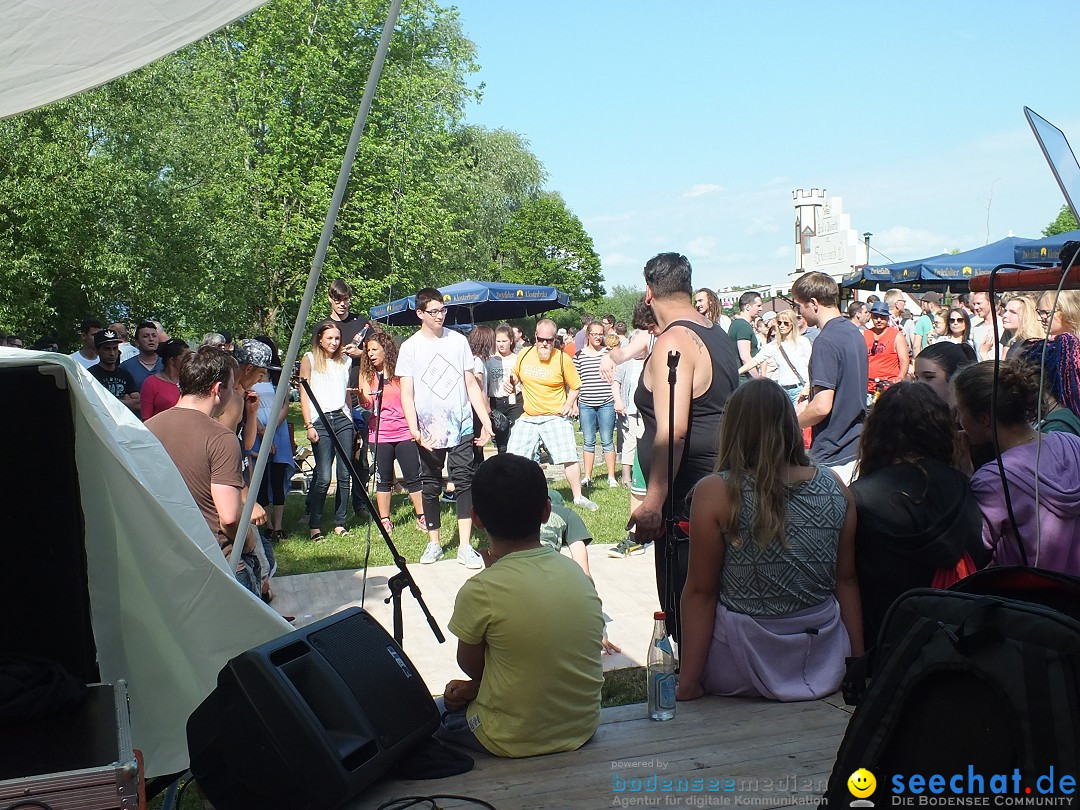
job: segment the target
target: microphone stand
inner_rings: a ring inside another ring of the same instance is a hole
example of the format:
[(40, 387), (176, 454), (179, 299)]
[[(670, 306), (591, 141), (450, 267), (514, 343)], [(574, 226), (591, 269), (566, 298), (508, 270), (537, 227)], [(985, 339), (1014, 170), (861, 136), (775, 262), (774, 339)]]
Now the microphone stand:
[[(432, 631), (439, 643), (445, 643), (445, 637), (424, 601), (420, 590), (408, 569), (406, 560), (400, 553), (382, 524), (377, 518), (378, 513), (365, 488), (361, 489), (368, 509), (392, 556), (399, 572), (388, 580), (391, 595), (384, 601), (393, 603), (393, 637), (402, 646), (403, 636), (403, 622), (401, 602), (401, 594), (404, 589), (408, 588), (424, 614)], [(359, 478), (350, 452), (346, 452), (334, 430), (330, 429), (328, 433), (336, 451), (345, 461), (353, 478)], [(307, 380), (301, 378), (300, 383), (323, 423), (329, 427), (330, 423), (313, 393)]]
[(677, 592), (678, 575), (677, 571), (678, 559), (675, 531), (676, 522), (674, 512), (674, 462), (675, 392), (677, 376), (677, 369), (681, 356), (680, 352), (670, 351), (667, 357), (669, 391), (667, 480), (668, 488), (668, 506), (665, 521), (665, 548), (667, 597), (665, 609), (670, 611), (677, 642), (681, 642), (681, 632), (679, 596)]

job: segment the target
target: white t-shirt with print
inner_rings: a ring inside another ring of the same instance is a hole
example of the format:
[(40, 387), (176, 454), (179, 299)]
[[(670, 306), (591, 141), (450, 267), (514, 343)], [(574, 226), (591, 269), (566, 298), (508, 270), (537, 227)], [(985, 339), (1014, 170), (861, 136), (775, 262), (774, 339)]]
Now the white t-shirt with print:
[(444, 327), (442, 336), (434, 339), (428, 337), (420, 330), (401, 345), (395, 371), (399, 376), (412, 378), (418, 428), (433, 448), (448, 448), (456, 446), (473, 434), (472, 410), (465, 385), (465, 373), (472, 373), (475, 361), (465, 336)]

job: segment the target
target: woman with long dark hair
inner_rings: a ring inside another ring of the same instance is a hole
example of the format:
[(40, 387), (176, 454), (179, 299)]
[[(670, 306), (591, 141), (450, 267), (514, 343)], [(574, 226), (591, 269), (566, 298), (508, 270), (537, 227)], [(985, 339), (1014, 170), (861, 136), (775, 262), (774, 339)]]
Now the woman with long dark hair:
[(903, 381), (886, 389), (877, 400), (865, 421), (860, 446), (860, 474), (851, 485), (858, 515), (855, 548), (863, 615), (864, 637), (872, 644), (891, 603), (902, 593), (915, 587), (930, 587), (939, 571), (949, 585), (964, 554), (971, 571), (989, 561), (981, 541), (981, 516), (966, 476), (954, 464), (955, 423), (950, 407), (930, 386)]
[(939, 342), (949, 342), (957, 344), (974, 346), (971, 336), (971, 330), (970, 317), (962, 308), (954, 307), (945, 314), (946, 326), (946, 332)]
[(830, 469), (813, 465), (807, 456), (798, 419), (788, 394), (772, 380), (758, 379), (744, 383), (728, 399), (719, 436), (716, 473), (701, 480), (694, 490), (691, 510), (689, 565), (682, 601), (681, 673), (677, 696), (686, 701), (707, 694), (758, 695), (783, 701), (817, 699), (836, 691), (843, 677), (848, 654), (861, 655), (863, 634), (854, 556), (855, 509), (849, 492)]
[(376, 490), (376, 503), (382, 525), (388, 533), (395, 528), (390, 516), (392, 490), (395, 474), (394, 461), (401, 467), (405, 485), (414, 509), (418, 529), (423, 533), (427, 531), (423, 510), (420, 474), (420, 458), (417, 444), (413, 441), (401, 401), (400, 379), (396, 374), (398, 347), (392, 336), (382, 331), (372, 333), (366, 341), (359, 365), (360, 398), (363, 405), (371, 411), (372, 415), (368, 422), (369, 441), (375, 452)]
[(331, 436), (332, 430), (347, 453), (353, 449), (355, 431), (346, 398), (351, 361), (344, 355), (339, 327), (335, 321), (327, 320), (317, 326), (312, 337), (311, 349), (301, 360), (300, 379), (308, 381), (313, 394), (326, 416), (326, 421), (317, 415), (305, 388), (301, 387), (301, 409), (308, 438), (316, 458), (316, 469), (310, 497), (309, 532), (311, 541), (322, 541), (321, 525), (325, 500), (331, 477), (331, 466), (336, 462), (336, 476), (338, 492), (334, 533), (340, 536), (346, 533), (345, 525), (350, 497), (350, 473), (345, 459), (337, 454)]

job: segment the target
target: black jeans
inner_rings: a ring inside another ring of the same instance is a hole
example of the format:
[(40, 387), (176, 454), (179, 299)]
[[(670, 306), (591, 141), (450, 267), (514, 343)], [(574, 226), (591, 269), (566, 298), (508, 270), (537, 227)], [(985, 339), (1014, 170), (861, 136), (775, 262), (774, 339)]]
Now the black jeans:
[(420, 460), (420, 476), (422, 485), (425, 519), (428, 529), (437, 529), (441, 527), (440, 504), (440, 497), (442, 490), (442, 471), (444, 463), (448, 462), (449, 475), (455, 486), (458, 520), (471, 518), (472, 501), (471, 486), (475, 465), (473, 437), (471, 436), (455, 447), (430, 450), (418, 445)]

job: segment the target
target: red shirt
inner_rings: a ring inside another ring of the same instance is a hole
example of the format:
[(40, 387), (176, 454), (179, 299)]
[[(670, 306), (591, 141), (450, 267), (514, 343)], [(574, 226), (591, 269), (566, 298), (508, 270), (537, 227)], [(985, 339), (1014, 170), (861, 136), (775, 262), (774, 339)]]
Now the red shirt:
[(868, 383), (868, 391), (874, 391), (874, 379), (886, 379), (891, 382), (899, 376), (899, 356), (896, 351), (896, 340), (900, 332), (895, 328), (887, 326), (879, 338), (872, 328), (864, 331), (864, 338), (867, 347), (869, 376)]

